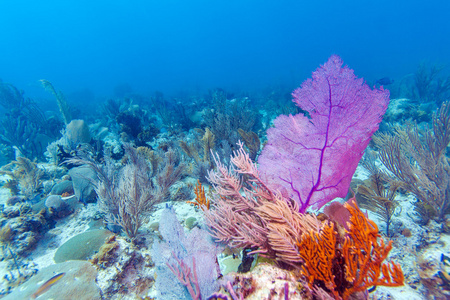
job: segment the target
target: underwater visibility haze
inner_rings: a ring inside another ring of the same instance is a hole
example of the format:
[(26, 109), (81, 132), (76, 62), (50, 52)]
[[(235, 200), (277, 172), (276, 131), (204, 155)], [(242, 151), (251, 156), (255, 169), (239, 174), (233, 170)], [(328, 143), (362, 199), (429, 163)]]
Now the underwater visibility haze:
[(0, 299), (198, 299), (450, 299), (450, 116), (450, 1), (331, 1), (257, 0), (39, 1), (0, 1)]

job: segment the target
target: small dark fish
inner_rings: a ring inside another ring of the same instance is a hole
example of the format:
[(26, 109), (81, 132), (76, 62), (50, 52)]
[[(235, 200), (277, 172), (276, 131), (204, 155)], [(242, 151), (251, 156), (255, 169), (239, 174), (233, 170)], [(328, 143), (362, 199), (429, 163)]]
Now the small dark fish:
[(376, 285), (374, 286), (370, 287), (372, 288), (367, 289), (367, 292), (370, 293), (374, 292), (375, 291), (377, 286)]
[(39, 288), (35, 293), (31, 295), (31, 298), (34, 299), (41, 295), (50, 289), (50, 287), (60, 280), (65, 274), (66, 273), (60, 273), (54, 276), (42, 285)]
[(376, 81), (376, 84), (385, 86), (388, 85), (392, 84), (395, 81), (393, 80), (388, 77), (384, 77)]

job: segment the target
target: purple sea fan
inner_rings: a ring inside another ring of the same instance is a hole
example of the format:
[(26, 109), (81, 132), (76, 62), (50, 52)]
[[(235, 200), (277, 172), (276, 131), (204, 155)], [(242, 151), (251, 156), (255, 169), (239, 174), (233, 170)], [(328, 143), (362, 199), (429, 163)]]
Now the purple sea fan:
[(373, 90), (365, 84), (363, 79), (355, 76), (352, 69), (342, 66), (343, 62), (338, 56), (332, 55), (327, 62), (312, 74), (312, 78), (305, 81), (301, 86), (293, 92), (294, 102), (302, 109), (308, 112), (310, 118), (302, 114), (285, 116), (281, 115), (276, 118), (274, 122), (275, 127), (268, 130), (268, 142), (258, 160), (261, 173), (271, 187), (280, 191), (285, 197), (289, 197), (297, 201), (301, 212), (305, 212), (310, 207), (317, 209), (337, 197), (344, 197), (347, 193), (352, 176), (369, 142), (372, 135), (378, 128), (389, 102), (389, 91), (382, 88)]

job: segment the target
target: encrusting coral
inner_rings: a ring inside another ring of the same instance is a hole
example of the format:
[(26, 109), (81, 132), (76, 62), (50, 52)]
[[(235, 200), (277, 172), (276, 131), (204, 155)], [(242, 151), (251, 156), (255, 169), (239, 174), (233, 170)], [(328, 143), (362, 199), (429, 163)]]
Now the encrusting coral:
[(116, 237), (115, 235), (111, 235), (100, 248), (97, 254), (90, 260), (92, 264), (99, 266), (106, 267), (108, 267), (111, 263), (114, 251), (119, 247), (119, 243), (116, 241)]

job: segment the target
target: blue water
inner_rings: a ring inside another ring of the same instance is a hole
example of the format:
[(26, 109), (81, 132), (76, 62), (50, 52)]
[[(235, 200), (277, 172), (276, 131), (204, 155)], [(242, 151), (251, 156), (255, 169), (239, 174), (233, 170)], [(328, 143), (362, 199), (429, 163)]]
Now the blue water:
[(282, 0), (274, 1), (252, 0), (208, 0), (84, 1), (48, 1), (2, 0), (0, 4), (0, 78), (26, 91), (28, 97), (49, 97), (37, 80), (46, 78), (66, 94), (86, 92), (95, 97), (109, 97), (117, 86), (127, 86), (137, 93), (150, 93), (156, 90), (172, 95), (182, 91), (195, 92), (217, 87), (233, 90), (251, 90), (279, 84), (296, 87), (332, 54), (337, 54), (361, 77), (371, 80), (386, 76), (398, 79), (415, 71), (420, 62), (427, 61), (446, 65), (450, 63), (450, 1), (318, 1)]

